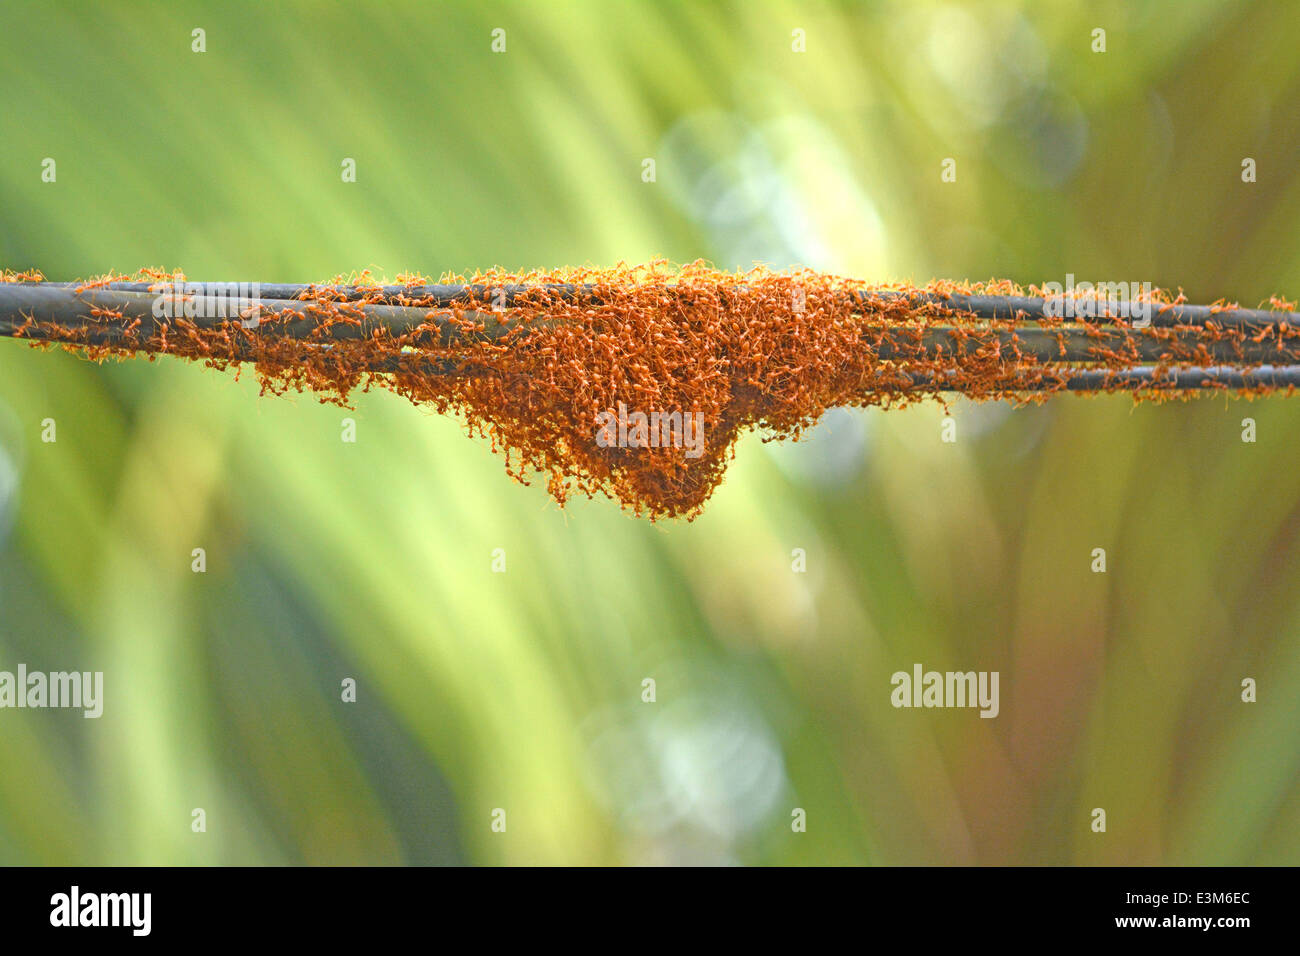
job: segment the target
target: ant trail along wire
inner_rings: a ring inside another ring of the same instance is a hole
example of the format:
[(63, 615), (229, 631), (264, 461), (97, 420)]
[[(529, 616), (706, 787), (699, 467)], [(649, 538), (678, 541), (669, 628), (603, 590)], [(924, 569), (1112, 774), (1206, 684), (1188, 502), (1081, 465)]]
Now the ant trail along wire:
[(1274, 298), (1269, 309), (1190, 305), (1159, 290), (1125, 302), (1094, 295), (1050, 296), (1006, 282), (873, 285), (811, 271), (730, 273), (697, 263), (673, 269), (657, 264), (518, 273), (495, 270), (431, 282), (420, 276), (398, 276), (396, 284), (378, 285), (366, 273), (313, 285), (189, 282), (183, 275), (149, 271), (76, 283), (47, 283), (37, 272), (0, 274), (0, 334), (75, 351), (95, 361), (138, 354), (181, 356), (220, 369), (251, 362), (265, 393), (312, 390), (324, 401), (346, 406), (354, 390), (382, 386), (436, 412), (456, 414), (504, 455), (508, 473), (524, 483), (540, 473), (561, 505), (574, 494), (607, 494), (638, 515), (694, 518), (720, 482), (738, 435), (753, 428), (773, 438), (796, 438), (832, 406), (897, 408), (958, 393), (976, 400), (1043, 401), (1057, 392), (1131, 394), (1135, 400), (1165, 400), (1216, 391), (1251, 397), (1300, 387), (1300, 317), (1293, 304)]

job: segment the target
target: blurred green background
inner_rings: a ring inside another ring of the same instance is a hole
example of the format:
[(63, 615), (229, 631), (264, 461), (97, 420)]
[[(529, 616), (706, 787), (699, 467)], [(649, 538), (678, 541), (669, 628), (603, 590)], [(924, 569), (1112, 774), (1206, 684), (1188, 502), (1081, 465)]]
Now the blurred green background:
[[(0, 864), (471, 863), (1293, 864), (1300, 861), (1300, 398), (1133, 407), (1128, 398), (1060, 399), (1032, 409), (954, 404), (958, 441), (940, 442), (941, 408), (833, 413), (806, 441), (786, 446), (744, 438), (727, 481), (697, 522), (649, 525), (600, 500), (558, 509), (539, 486), (515, 486), (483, 440), (385, 393), (359, 395), (352, 413), (300, 398), (259, 398), (255, 381), (171, 360), (96, 365), (0, 341), (0, 668), (104, 670), (105, 713), (0, 710)], [(385, 274), (706, 258), (723, 267), (805, 265), (868, 278), (1150, 281), (1204, 300), (1300, 296), (1300, 64), (1293, 2), (900, 3), (128, 3), (5, 2), (0, 40), (0, 265), (66, 279), (145, 266), (182, 267), (192, 279), (308, 282), (367, 266)], [(1001, 715), (890, 707), (891, 673), (924, 667), (1001, 672)], [(1243, 677), (1259, 681), (1259, 703), (1239, 701)], [(1107, 809), (1108, 833), (1090, 832), (1092, 807)], [(1241, 182), (1242, 158), (1257, 160), (1258, 183)], [(57, 443), (40, 442), (42, 419), (57, 420)], [(357, 443), (340, 441), (342, 418), (356, 419)], [(1258, 442), (1240, 440), (1245, 416), (1257, 420)], [(1107, 574), (1089, 570), (1096, 547), (1108, 553)], [(57, 183), (40, 181), (44, 158), (57, 160)], [(791, 832), (794, 807), (807, 811), (807, 833)], [(956, 159), (957, 182), (940, 182), (944, 158)], [(657, 702), (642, 703), (642, 679), (657, 681)], [(191, 832), (192, 809), (206, 810), (207, 832)], [(191, 52), (192, 29), (206, 30), (206, 53)], [(357, 182), (341, 182), (343, 159), (356, 159)]]

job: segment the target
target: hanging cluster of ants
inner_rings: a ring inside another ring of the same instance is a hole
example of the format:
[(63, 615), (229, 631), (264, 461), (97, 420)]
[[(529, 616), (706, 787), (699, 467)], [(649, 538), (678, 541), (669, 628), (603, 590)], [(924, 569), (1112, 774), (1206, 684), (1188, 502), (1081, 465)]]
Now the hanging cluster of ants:
[[(1074, 384), (1083, 369), (1100, 376), (1089, 391), (1131, 390), (1140, 399), (1186, 395), (1159, 385), (1187, 366), (1300, 360), (1300, 328), (1282, 320), (1264, 325), (1207, 320), (1190, 329), (1170, 322), (1141, 326), (1107, 315), (1034, 316), (980, 317), (957, 304), (974, 296), (1020, 297), (1042, 293), (1006, 282), (876, 286), (815, 272), (720, 271), (701, 263), (675, 268), (656, 264), (444, 277), (437, 286), (420, 276), (400, 276), (396, 286), (381, 286), (365, 274), (297, 288), (283, 298), (236, 299), (256, 313), (206, 318), (173, 304), (163, 317), (132, 299), (128, 277), (107, 277), (76, 286), (89, 308), (81, 324), (29, 318), (15, 334), (88, 352), (93, 358), (142, 352), (194, 358), (217, 368), (252, 362), (265, 393), (310, 389), (324, 400), (346, 405), (355, 391), (380, 386), (439, 412), (456, 414), (504, 455), (509, 474), (525, 483), (540, 475), (560, 504), (575, 494), (610, 496), (638, 515), (694, 518), (720, 482), (739, 435), (754, 429), (767, 439), (796, 438), (831, 406), (898, 407), (961, 393), (971, 398), (1039, 401)], [(649, 410), (696, 419), (708, 441), (688, 455), (681, 443), (599, 441), (602, 421), (615, 409)], [(149, 271), (135, 278), (139, 288), (186, 298), (183, 276)], [(1133, 389), (1122, 376), (1141, 364), (1151, 369), (1149, 387)], [(1180, 301), (1157, 292), (1147, 298), (1159, 308)], [(7, 274), (6, 281), (37, 282), (40, 276)], [(1258, 394), (1267, 385), (1239, 389)]]

